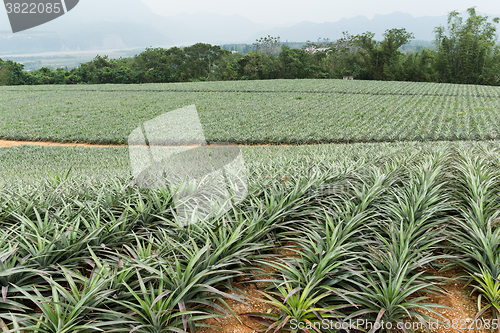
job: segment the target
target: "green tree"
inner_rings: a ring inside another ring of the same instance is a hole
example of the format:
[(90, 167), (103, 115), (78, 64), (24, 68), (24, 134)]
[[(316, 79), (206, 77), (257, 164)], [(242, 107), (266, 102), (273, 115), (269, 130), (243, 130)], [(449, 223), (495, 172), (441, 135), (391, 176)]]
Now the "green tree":
[(228, 56), (231, 52), (221, 49), (220, 46), (215, 46), (208, 44), (198, 43), (183, 49), (186, 56), (186, 61), (184, 69), (184, 73), (187, 79), (196, 80), (208, 80), (215, 79), (214, 72), (218, 63), (224, 56)]
[(320, 66), (316, 65), (314, 57), (314, 53), (311, 53), (303, 49), (291, 49), (290, 47), (283, 45), (278, 58), (281, 64), (282, 78), (296, 78), (300, 79), (309, 78), (322, 78), (327, 76), (327, 75)]
[(415, 82), (436, 82), (436, 73), (434, 69), (435, 56), (435, 52), (431, 50), (424, 48), (419, 52), (413, 53), (409, 53), (405, 55), (402, 61), (401, 72), (396, 73), (398, 80), (410, 81)]
[(440, 26), (435, 29), (435, 43), (437, 51), (436, 64), (435, 64), (438, 75), (439, 82), (478, 84), (484, 83), (485, 79), (485, 75), (490, 75), (489, 70), (486, 66), (487, 64), (491, 65), (488, 60), (495, 55), (496, 41), (496, 27), (493, 23), (500, 23), (500, 18), (494, 18), (490, 23), (487, 16), (481, 16), (476, 13), (475, 7), (472, 7), (467, 10), (469, 16), (465, 21), (456, 10), (449, 13), (448, 18), (447, 27)]
[(233, 54), (230, 52), (225, 52), (223, 56), (216, 62), (212, 69), (212, 75), (215, 80), (235, 80), (239, 79), (238, 72), (239, 65), (238, 60), (243, 56), (237, 53)]
[(364, 63), (366, 61), (362, 55), (363, 50), (359, 47), (357, 37), (351, 35), (347, 32), (343, 32), (343, 37), (332, 43), (328, 48), (324, 45), (321, 49), (326, 50), (323, 52), (314, 52), (314, 57), (317, 61), (316, 65), (322, 68), (323, 71), (326, 72), (328, 77), (340, 79), (344, 76), (352, 76), (358, 79), (365, 79), (371, 77)]
[(400, 50), (400, 48), (414, 38), (413, 34), (406, 31), (403, 27), (402, 29), (388, 29), (384, 34), (384, 40), (380, 42), (374, 40), (375, 33), (367, 32), (353, 37), (353, 40), (358, 47), (363, 60), (363, 64), (367, 70), (368, 77), (364, 79), (387, 80), (393, 80), (397, 79), (396, 73), (401, 70), (401, 65), (400, 61), (404, 54)]
[(255, 50), (266, 54), (270, 54), (274, 56), (278, 55), (280, 51), (280, 37), (273, 37), (269, 35), (267, 37), (263, 37), (259, 39), (257, 39), (255, 43), (253, 45)]
[(148, 48), (143, 52), (135, 56), (133, 66), (143, 73), (144, 82), (151, 83), (155, 83), (176, 82), (180, 81), (184, 67), (185, 59), (185, 55), (183, 50), (177, 47), (174, 47), (169, 49), (157, 48)]
[(112, 64), (107, 56), (102, 56), (98, 55), (91, 61), (86, 63), (82, 63), (78, 69), (76, 75), (80, 78), (79, 80), (80, 82), (97, 84), (102, 83), (110, 83), (110, 78), (107, 74), (112, 66)]
[(27, 79), (27, 75), (24, 71), (24, 65), (8, 60), (4, 61), (0, 59), (0, 85), (22, 85), (26, 84)]
[(5, 63), (0, 57), (0, 85), (6, 85), (7, 77), (7, 69), (5, 65)]
[(489, 85), (500, 85), (500, 46), (496, 45), (491, 55), (486, 60), (482, 75), (482, 83)]
[(275, 79), (279, 78), (282, 72), (281, 68), (281, 64), (277, 57), (268, 53), (264, 53), (254, 50), (247, 54), (238, 61), (239, 65), (239, 75), (241, 79), (248, 79), (252, 80), (259, 79)]

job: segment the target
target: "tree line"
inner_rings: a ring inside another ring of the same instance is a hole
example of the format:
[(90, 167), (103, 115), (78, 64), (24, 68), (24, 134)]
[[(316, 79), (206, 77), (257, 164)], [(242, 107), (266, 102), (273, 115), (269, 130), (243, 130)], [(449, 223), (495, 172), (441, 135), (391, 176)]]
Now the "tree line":
[(447, 25), (435, 28), (435, 49), (424, 48), (416, 52), (402, 53), (401, 47), (407, 44), (415, 37), (405, 29), (390, 29), (385, 32), (381, 41), (377, 41), (371, 32), (355, 35), (345, 34), (337, 41), (322, 40), (307, 43), (300, 49), (293, 49), (280, 43), (280, 39), (269, 36), (257, 40), (252, 50), (246, 54), (233, 53), (218, 46), (200, 43), (185, 48), (173, 47), (169, 49), (159, 48), (148, 48), (143, 52), (131, 58), (110, 59), (106, 56), (100, 56), (69, 71), (61, 68), (54, 70), (45, 67), (35, 71), (25, 72), (22, 65), (9, 60), (0, 61), (0, 85), (79, 84), (106, 84), (159, 83), (219, 80), (299, 79), (312, 78), (341, 78), (347, 76), (363, 80), (383, 80), (500, 85), (500, 46), (497, 42), (496, 25), (500, 22), (499, 18), (490, 19), (486, 16), (478, 15), (475, 8), (468, 8), (468, 17), (464, 20), (457, 11), (449, 12)]

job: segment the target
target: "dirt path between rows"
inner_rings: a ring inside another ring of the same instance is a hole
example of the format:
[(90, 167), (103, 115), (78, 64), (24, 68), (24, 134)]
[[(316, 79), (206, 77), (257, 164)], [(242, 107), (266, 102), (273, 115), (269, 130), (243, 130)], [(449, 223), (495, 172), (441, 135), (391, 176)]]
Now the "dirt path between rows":
[(61, 143), (57, 142), (37, 141), (26, 141), (4, 140), (0, 140), (0, 148), (7, 148), (11, 147), (27, 145), (34, 146), (70, 146), (93, 147), (123, 147), (128, 145), (114, 145), (110, 144), (106, 145), (93, 144), (83, 143)]
[[(95, 147), (99, 148), (112, 147), (127, 147), (129, 144), (100, 144), (78, 143), (64, 143), (49, 141), (26, 141), (6, 140), (0, 139), (0, 148), (6, 148), (26, 145), (31, 146), (39, 146), (70, 147), (74, 146), (83, 147), (93, 148)], [(223, 143), (211, 143), (207, 146), (219, 147), (220, 146), (235, 145), (237, 144)], [(238, 144), (238, 146), (255, 146), (259, 147), (272, 146), (278, 146), (273, 144), (264, 144), (246, 145)], [(176, 147), (180, 147), (195, 148), (200, 146), (198, 145), (184, 145), (179, 146), (163, 146), (167, 148)], [(290, 144), (283, 143), (278, 145), (281, 146), (290, 146)]]
[[(128, 147), (128, 144), (105, 144), (107, 145), (100, 144), (78, 143), (64, 143), (48, 141), (27, 141), (5, 140), (0, 140), (0, 148), (6, 148), (26, 145), (31, 146), (43, 146), (66, 147), (82, 147), (93, 148), (98, 147), (104, 148), (111, 147)], [(178, 146), (163, 146), (161, 147), (170, 148), (182, 147), (189, 148), (196, 148), (200, 145), (180, 145)], [(213, 143), (215, 144), (209, 144), (208, 146), (216, 147), (225, 146), (222, 144)], [(256, 145), (259, 146), (269, 146), (269, 144)]]

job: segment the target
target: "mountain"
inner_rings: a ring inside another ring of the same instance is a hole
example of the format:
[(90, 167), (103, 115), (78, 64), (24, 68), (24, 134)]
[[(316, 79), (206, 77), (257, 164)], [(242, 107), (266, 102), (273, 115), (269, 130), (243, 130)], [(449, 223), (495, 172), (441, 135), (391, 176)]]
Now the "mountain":
[[(353, 35), (360, 34), (367, 31), (375, 33), (375, 39), (381, 40), (385, 30), (395, 28), (404, 28), (415, 35), (415, 40), (429, 41), (434, 40), (434, 35), (433, 30), (440, 25), (446, 26), (447, 22), (447, 16), (434, 16), (414, 17), (410, 14), (399, 12), (385, 15), (375, 15), (371, 20), (364, 16), (358, 16), (351, 18), (345, 18), (335, 22), (322, 23), (302, 22), (287, 28), (275, 28), (261, 31), (249, 38), (247, 42), (252, 42), (261, 37), (269, 35), (281, 38), (281, 41), (293, 41), (297, 42), (316, 41), (320, 38), (328, 38), (332, 41), (342, 37), (342, 33), (346, 31)], [(496, 15), (486, 15), (492, 18)], [(463, 14), (462, 17), (468, 17)]]
[(139, 0), (81, 0), (74, 9), (62, 16), (41, 26), (19, 33), (13, 34), (9, 31), (8, 18), (4, 11), (0, 10), (0, 28), (2, 32), (0, 36), (0, 54), (25, 54), (45, 52), (57, 52), (120, 49), (146, 47), (152, 45), (168, 45), (173, 42), (155, 23), (166, 19), (161, 16), (152, 13), (150, 9)]
[(414, 17), (409, 14), (398, 12), (387, 15), (376, 15), (371, 19), (361, 16), (345, 19), (335, 22), (321, 23), (303, 22), (287, 27), (280, 27), (258, 24), (240, 15), (223, 15), (212, 13), (182, 14), (166, 17), (153, 13), (150, 8), (139, 0), (80, 0), (79, 4), (64, 16), (40, 26), (20, 33), (12, 34), (6, 12), (0, 8), (0, 56), (20, 54), (35, 54), (46, 52), (100, 51), (104, 53), (114, 50), (132, 50), (150, 47), (186, 46), (199, 42), (218, 44), (253, 43), (257, 39), (268, 35), (280, 37), (282, 41), (304, 42), (308, 40), (315, 41), (319, 38), (327, 38), (334, 40), (342, 36), (343, 30), (356, 35), (370, 30), (376, 34), (375, 38), (380, 40), (385, 29), (404, 27), (415, 35), (415, 39), (425, 41), (434, 40), (433, 29), (437, 26), (446, 24), (446, 16), (426, 17)]
[(6, 12), (0, 8), (0, 56), (19, 54), (29, 54), (47, 52), (59, 52), (101, 50), (124, 49), (179, 45), (188, 45), (198, 42), (215, 44), (243, 42), (259, 31), (273, 27), (255, 23), (241, 16), (236, 15), (228, 16), (210, 13), (196, 14), (183, 14), (167, 17), (155, 14), (144, 4), (139, 0), (80, 0), (79, 4), (71, 11), (59, 18), (43, 25), (20, 33), (12, 34)]
[(386, 29), (397, 28), (406, 28), (407, 31), (414, 33), (416, 39), (428, 41), (434, 39), (433, 30), (437, 26), (446, 24), (447, 16), (425, 17), (420, 17), (416, 18), (409, 14), (398, 12), (386, 15), (375, 15), (371, 20), (364, 16), (358, 16), (351, 18), (345, 18), (335, 22), (320, 23), (306, 22), (300, 23), (288, 28), (275, 28), (260, 32), (254, 35), (250, 40), (269, 35), (274, 36), (280, 36), (281, 40), (298, 41), (315, 41), (319, 38), (328, 38), (332, 41), (342, 37), (342, 33), (346, 31), (353, 35), (362, 33), (368, 31), (375, 33), (375, 39), (381, 39)]
[(169, 36), (176, 43), (192, 44), (197, 42), (201, 42), (214, 44), (235, 43), (243, 43), (254, 35), (263, 30), (273, 26), (258, 24), (240, 15), (222, 15), (214, 13), (198, 13), (192, 14), (182, 13), (169, 17), (165, 18), (165, 26)]

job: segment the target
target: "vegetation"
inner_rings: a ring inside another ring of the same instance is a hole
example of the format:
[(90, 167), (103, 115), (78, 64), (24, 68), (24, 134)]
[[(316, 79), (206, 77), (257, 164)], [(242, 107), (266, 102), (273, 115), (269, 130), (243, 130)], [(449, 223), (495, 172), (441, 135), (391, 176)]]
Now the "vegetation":
[(116, 84), (184, 82), (188, 81), (326, 78), (338, 79), (344, 76), (352, 76), (357, 79), (370, 80), (429, 82), (495, 85), (500, 85), (500, 49), (497, 44), (496, 25), (500, 19), (495, 18), (490, 22), (488, 18), (477, 14), (474, 8), (469, 8), (469, 17), (464, 21), (455, 10), (449, 14), (447, 27), (436, 27), (435, 49), (420, 48), (413, 52), (403, 53), (401, 49), (413, 39), (413, 34), (402, 28), (387, 29), (381, 41), (377, 41), (374, 34), (370, 32), (352, 36), (347, 33), (338, 41), (321, 40), (316, 43), (306, 42), (301, 49), (292, 49), (288, 43), (281, 43), (279, 37), (267, 36), (256, 41), (252, 50), (245, 54), (233, 53), (220, 47), (202, 43), (183, 48), (150, 48), (131, 58), (110, 59), (106, 56), (98, 56), (93, 60), (69, 71), (61, 68), (54, 70), (45, 67), (31, 72), (23, 72), (23, 65), (7, 61), (0, 61), (0, 85), (76, 84), (80, 83), (95, 84), (111, 83)]
[(495, 79), (490, 76), (494, 75), (494, 68), (498, 66), (499, 57), (500, 57), (499, 49), (495, 47), (496, 41), (496, 28), (494, 23), (499, 24), (500, 18), (494, 18), (493, 22), (488, 22), (487, 17), (478, 16), (474, 8), (468, 8), (469, 16), (465, 22), (463, 20), (456, 11), (451, 12), (448, 17), (448, 25), (447, 29), (440, 27), (436, 28), (436, 44), (437, 48), (436, 59), (436, 65), (441, 82), (478, 84)]
[[(223, 299), (245, 300), (232, 292), (235, 279), (243, 277), (267, 281), (266, 298), (280, 310), (272, 313), (247, 313), (273, 330), (281, 328), (299, 332), (307, 330), (293, 327), (297, 320), (322, 332), (332, 331), (319, 325), (325, 321), (341, 324), (353, 319), (362, 319), (374, 327), (381, 322), (397, 325), (409, 321), (426, 321), (423, 309), (432, 314), (439, 305), (428, 302), (424, 293), (440, 292), (433, 271), (459, 264), (483, 297), (478, 318), (497, 305), (498, 291), (492, 276), (498, 276), (496, 245), (499, 179), (499, 143), (442, 143), (433, 144), (401, 143), (339, 146), (334, 145), (303, 147), (252, 147), (244, 149), (249, 173), (249, 197), (223, 217), (183, 228), (176, 225), (171, 192), (138, 189), (130, 177), (98, 179), (86, 174), (73, 174), (32, 187), (24, 183), (2, 186), (0, 196), (0, 282), (2, 289), (0, 320), (3, 330), (18, 329), (27, 332), (95, 331), (194, 332), (205, 326), (204, 318), (232, 314)], [(285, 257), (275, 251), (286, 246), (298, 254)], [(266, 266), (271, 278), (262, 276), (257, 268)]]
[(170, 111), (189, 105), (196, 105), (206, 138), (209, 142), (264, 143), (374, 142), (396, 141), (479, 140), (500, 138), (499, 88), (461, 85), (421, 83), (327, 80), (275, 80), (269, 81), (210, 82), (177, 84), (127, 85), (24, 87), (0, 88), (0, 138), (37, 141), (108, 143), (127, 143), (129, 133), (143, 122)]
[[(41, 182), (57, 183), (68, 178), (90, 179), (94, 181), (101, 180), (105, 181), (113, 178), (122, 179), (132, 177), (129, 151), (128, 147), (116, 147), (89, 149), (82, 147), (55, 147), (19, 146), (0, 149), (0, 162), (1, 185), (12, 186), (16, 184), (30, 184), (36, 186)], [(415, 154), (427, 149), (431, 149), (436, 143), (432, 142), (396, 142), (392, 143), (363, 143), (344, 145), (329, 144), (321, 145), (279, 146), (241, 146), (241, 151), (245, 160), (245, 164), (265, 165), (268, 170), (275, 169), (274, 180), (287, 176), (293, 163), (298, 163), (302, 161), (314, 164), (320, 163), (345, 165), (347, 169), (358, 163), (366, 163), (370, 160), (382, 160), (386, 157), (394, 155)], [(490, 149), (496, 149), (496, 140), (487, 144), (471, 142), (437, 143), (447, 149), (454, 145), (459, 149), (471, 149), (478, 145), (485, 145)]]
[[(195, 104), (208, 142), (263, 143), (298, 143), (341, 142), (349, 145), (241, 146), (248, 176), (248, 196), (223, 215), (185, 227), (176, 216), (173, 191), (140, 188), (131, 174), (127, 146), (90, 149), (74, 147), (20, 147), (0, 149), (0, 329), (4, 332), (198, 332), (210, 325), (208, 319), (236, 315), (227, 301), (247, 302), (238, 289), (242, 281), (264, 285), (262, 299), (275, 309), (265, 313), (241, 313), (261, 324), (264, 331), (327, 332), (415, 332), (413, 322), (425, 328), (431, 318), (453, 325), (438, 313), (444, 305), (434, 303), (430, 295), (442, 294), (443, 272), (452, 269), (478, 299), (476, 317), (486, 329), (498, 329), (500, 290), (500, 140), (498, 124), (499, 87), (427, 83), (318, 80), (157, 83), (152, 84), (0, 87), (0, 138), (67, 142), (126, 143), (129, 133), (142, 123), (168, 111)], [(205, 80), (244, 78), (329, 77), (332, 73), (368, 78), (399, 80), (407, 58), (398, 49), (412, 37), (403, 29), (392, 29), (378, 43), (372, 34), (346, 37), (327, 52), (308, 52), (282, 47), (278, 53), (278, 40), (269, 36), (259, 41), (258, 49), (234, 62), (228, 52), (202, 43), (188, 49), (148, 50), (132, 59), (110, 60), (102, 56), (72, 72), (57, 71), (59, 83), (78, 82), (106, 83), (120, 77), (121, 83)], [(449, 82), (485, 83), (493, 50), (497, 47), (488, 41), (494, 30), (471, 9), (469, 19), (464, 25), (453, 12), (450, 16), (451, 30), (440, 29), (437, 51), (413, 56), (414, 65), (436, 60), (440, 69), (431, 64), (412, 77), (435, 78)], [(0, 63), (0, 79), (13, 85), (26, 83), (22, 65), (7, 61)], [(464, 60), (461, 50), (472, 42), (483, 56)], [(480, 40), (471, 39), (470, 30), (485, 33)], [(43, 80), (52, 80), (52, 71), (44, 70)], [(453, 57), (446, 57), (446, 49), (454, 50)]]

